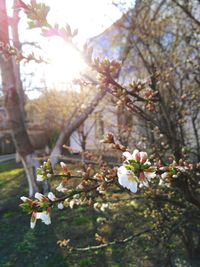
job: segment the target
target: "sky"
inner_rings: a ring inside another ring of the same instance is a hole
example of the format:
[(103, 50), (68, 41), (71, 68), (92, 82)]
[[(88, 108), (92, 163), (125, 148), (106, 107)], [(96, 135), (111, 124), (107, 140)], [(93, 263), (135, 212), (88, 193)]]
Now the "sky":
[[(65, 26), (67, 22), (73, 30), (74, 29), (78, 28), (78, 34), (75, 41), (80, 47), (86, 42), (88, 38), (98, 35), (111, 25), (122, 16), (122, 10), (114, 5), (112, 4), (113, 0), (37, 0), (37, 2), (43, 2), (50, 7), (48, 18), (51, 24), (57, 23), (61, 26)], [(26, 19), (22, 11), (20, 14), (21, 18), (20, 27), (20, 38), (21, 42), (30, 42), (35, 41), (39, 43), (42, 47), (43, 52), (45, 52), (51, 63), (47, 66), (39, 66), (32, 63), (21, 68), (25, 75), (26, 76), (32, 73), (29, 77), (32, 79), (33, 87), (41, 87), (41, 81), (45, 81), (48, 87), (62, 86), (64, 84), (71, 82), (84, 67), (82, 60), (76, 52), (70, 49), (68, 45), (58, 38), (50, 38), (47, 40), (40, 36), (40, 29), (31, 30), (27, 29)], [(126, 0), (122, 6), (123, 12), (135, 2), (132, 0)], [(12, 4), (13, 0), (7, 0), (8, 9), (11, 14), (12, 11)], [(33, 90), (28, 93), (29, 97), (33, 98), (37, 97), (37, 93)], [(33, 49), (31, 46), (24, 46), (24, 48), (27, 53)], [(27, 82), (23, 84), (26, 88), (28, 86)], [(25, 3), (29, 3), (30, 0), (24, 0)]]
[(112, 0), (53, 0), (49, 0), (44, 2), (47, 3), (52, 7), (52, 10), (49, 17), (52, 21), (57, 22), (64, 24), (67, 22), (73, 27), (79, 29), (79, 36), (83, 39), (91, 37), (96, 35), (102, 32), (106, 28), (110, 26), (116, 20), (121, 17), (121, 13), (119, 9), (112, 4)]

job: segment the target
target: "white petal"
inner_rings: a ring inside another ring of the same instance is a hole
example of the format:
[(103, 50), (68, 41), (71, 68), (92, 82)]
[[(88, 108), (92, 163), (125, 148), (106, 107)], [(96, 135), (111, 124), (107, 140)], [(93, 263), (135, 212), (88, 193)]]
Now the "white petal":
[[(137, 190), (137, 181), (133, 180), (130, 180), (128, 176), (129, 173), (130, 175), (130, 170), (129, 172), (124, 166), (120, 166), (122, 167), (118, 168), (118, 174), (117, 172), (118, 177), (118, 181), (120, 185), (128, 189), (132, 192), (135, 193)], [(134, 177), (134, 173), (131, 173), (133, 175)]]
[(138, 160), (137, 157), (139, 154), (139, 150), (135, 149), (133, 152), (132, 157), (132, 159), (137, 161)]
[(32, 221), (31, 219), (30, 224), (31, 229), (34, 229), (36, 224), (36, 220)]
[(169, 178), (169, 172), (163, 172), (165, 173), (161, 174), (161, 177), (163, 180), (167, 178), (168, 176)]
[(144, 174), (148, 181), (149, 181), (154, 178), (156, 177), (156, 173), (154, 172), (145, 172), (144, 170)]
[(72, 199), (69, 203), (69, 206), (72, 210), (75, 204), (75, 201), (73, 200)]
[(142, 184), (143, 186), (148, 187), (149, 187), (149, 183), (147, 181), (143, 181)]
[(163, 179), (160, 179), (159, 182), (160, 183), (157, 185), (162, 186), (164, 185), (164, 183)]
[(123, 155), (126, 159), (127, 160), (132, 160), (133, 159), (133, 155), (132, 154), (128, 152), (124, 152)]
[(40, 182), (42, 182), (44, 180), (42, 175), (37, 175), (37, 176), (36, 180)]
[(136, 181), (132, 181), (130, 182), (129, 183), (127, 188), (132, 192), (135, 193), (137, 192), (137, 182)]
[(51, 224), (51, 221), (49, 213), (45, 212), (38, 212), (36, 216), (37, 219), (41, 219), (43, 223), (45, 223), (47, 225)]
[(127, 176), (128, 172), (128, 170), (124, 167), (126, 166), (122, 166), (118, 168), (118, 169), (117, 175), (120, 176), (118, 175), (123, 175)]
[(30, 221), (30, 225), (31, 229), (35, 229), (34, 228), (36, 224), (37, 218), (37, 213), (33, 212), (35, 213), (32, 213), (31, 220)]
[(57, 207), (59, 208), (57, 209), (63, 209), (64, 207), (63, 203), (59, 203)]
[(122, 165), (119, 169), (118, 167), (118, 173), (117, 171), (118, 179), (119, 184), (125, 187), (126, 187), (126, 183), (128, 182), (128, 173), (127, 169), (123, 166)]
[(51, 201), (55, 201), (56, 199), (55, 195), (51, 192), (48, 193), (48, 197)]
[(187, 169), (187, 167), (184, 167), (181, 166), (177, 167), (178, 170), (182, 172), (185, 172)]
[(64, 192), (63, 193), (67, 191), (68, 190), (64, 187), (63, 186), (61, 182), (57, 188), (56, 186), (56, 190), (60, 192)]
[(62, 167), (63, 169), (68, 166), (63, 162), (60, 162), (61, 169)]
[(95, 211), (99, 212), (100, 205), (98, 204), (100, 203), (94, 203), (93, 207)]
[(19, 198), (24, 202), (25, 202), (29, 199), (27, 197), (23, 196)]
[(148, 157), (146, 152), (140, 152), (140, 163), (144, 164), (147, 160), (147, 156)]
[(40, 193), (36, 192), (38, 193), (35, 193), (35, 198), (39, 200), (40, 202), (42, 200), (44, 196)]
[(107, 207), (108, 209), (108, 203), (103, 203), (101, 206), (100, 210), (103, 212), (104, 212)]

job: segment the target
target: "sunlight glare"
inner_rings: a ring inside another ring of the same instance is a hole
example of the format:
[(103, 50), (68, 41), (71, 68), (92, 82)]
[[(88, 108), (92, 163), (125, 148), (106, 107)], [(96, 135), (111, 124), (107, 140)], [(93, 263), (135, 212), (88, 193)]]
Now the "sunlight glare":
[(46, 52), (49, 59), (49, 63), (47, 66), (46, 77), (49, 83), (56, 85), (69, 83), (70, 82), (78, 76), (80, 72), (84, 70), (84, 64), (83, 59), (82, 59), (80, 54), (71, 46), (56, 38), (55, 38), (49, 42), (48, 48)]

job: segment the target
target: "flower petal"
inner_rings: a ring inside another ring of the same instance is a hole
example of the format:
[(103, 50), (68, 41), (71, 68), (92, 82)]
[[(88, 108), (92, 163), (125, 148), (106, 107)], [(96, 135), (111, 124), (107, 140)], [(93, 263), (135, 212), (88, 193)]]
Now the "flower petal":
[(127, 151), (123, 153), (123, 155), (126, 159), (127, 160), (132, 160), (133, 159), (133, 155), (129, 152), (128, 153)]
[(36, 180), (40, 182), (44, 181), (43, 176), (41, 175), (37, 175), (37, 176)]
[(63, 209), (64, 207), (63, 203), (61, 202), (57, 205), (58, 209)]
[(19, 198), (24, 202), (25, 202), (30, 199), (24, 196), (23, 196)]
[(35, 194), (35, 198), (39, 200), (40, 202), (42, 200), (44, 196), (43, 195), (43, 194), (36, 192)]
[[(135, 193), (137, 190), (137, 182), (134, 178), (134, 173), (133, 173), (129, 171), (123, 166), (122, 166), (118, 168), (118, 174), (117, 172), (118, 177), (118, 181), (120, 185), (128, 189), (132, 192)], [(133, 177), (131, 178), (128, 176), (132, 175)]]
[(130, 181), (127, 188), (132, 192), (135, 193), (137, 192), (137, 187), (138, 183), (135, 181)]
[(51, 224), (51, 221), (50, 216), (48, 212), (44, 211), (45, 212), (37, 212), (36, 218), (39, 219), (41, 219), (43, 223), (45, 223), (47, 225)]
[(132, 157), (133, 160), (140, 161), (140, 154), (139, 150), (135, 149), (133, 152)]
[(140, 163), (143, 164), (147, 161), (148, 156), (146, 152), (140, 152)]
[(122, 166), (118, 168), (118, 172), (117, 173), (118, 177), (118, 181), (120, 185), (124, 186), (124, 185), (128, 180), (128, 170), (123, 166)]
[(165, 173), (161, 174), (161, 177), (163, 180), (169, 177), (170, 177), (170, 173), (168, 172), (163, 172)]
[(154, 172), (152, 172), (144, 171), (144, 174), (148, 181), (149, 181), (154, 178), (156, 177), (156, 173)]
[(61, 182), (57, 188), (56, 186), (56, 190), (60, 192), (64, 192), (63, 193), (67, 191), (67, 190), (63, 185)]
[(51, 192), (48, 193), (48, 197), (51, 201), (55, 201), (56, 199), (55, 195)]
[(31, 229), (35, 229), (34, 228), (36, 224), (37, 218), (37, 213), (35, 212), (33, 212), (31, 217), (30, 224)]

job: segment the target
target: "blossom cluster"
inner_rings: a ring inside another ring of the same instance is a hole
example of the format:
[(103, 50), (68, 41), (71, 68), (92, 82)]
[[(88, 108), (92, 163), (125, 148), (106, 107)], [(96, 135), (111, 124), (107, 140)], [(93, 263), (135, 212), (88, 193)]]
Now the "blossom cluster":
[[(96, 193), (103, 194), (106, 192), (110, 185), (115, 185), (118, 177), (118, 183), (123, 187), (128, 189), (133, 193), (137, 192), (140, 187), (149, 187), (153, 179), (157, 177), (158, 179), (158, 186), (169, 186), (171, 180), (176, 179), (182, 172), (187, 172), (190, 167), (185, 165), (181, 166), (174, 162), (168, 166), (163, 166), (160, 164), (152, 165), (146, 152), (140, 152), (139, 150), (135, 149), (132, 154), (129, 151), (123, 152), (124, 161), (122, 166), (112, 169), (104, 169), (100, 172), (96, 173), (89, 167), (82, 176), (82, 180), (76, 187), (76, 189), (69, 188), (68, 183), (69, 179), (72, 177), (67, 165), (63, 162), (60, 163), (61, 171), (59, 174), (62, 178), (62, 180), (56, 188), (56, 190), (60, 197), (56, 197), (53, 192), (49, 192), (47, 196), (37, 192), (34, 200), (26, 197), (21, 197), (22, 202), (21, 206), (23, 210), (31, 214), (31, 220), (30, 224), (31, 228), (34, 228), (38, 219), (40, 219), (44, 224), (49, 225), (51, 221), (50, 215), (53, 207), (56, 203), (58, 209), (62, 209), (65, 207), (70, 207), (71, 209), (76, 205), (88, 202), (89, 206), (92, 202), (84, 197), (87, 201), (81, 199), (81, 193), (86, 193), (94, 190)], [(56, 172), (52, 169), (50, 161), (48, 161), (43, 163), (38, 170), (37, 175), (37, 180), (41, 182), (45, 180), (56, 176)], [(95, 203), (93, 206), (95, 210), (104, 212), (108, 207), (108, 203)], [(108, 143), (113, 143), (114, 139), (109, 136)], [(65, 194), (61, 198), (60, 194)]]
[(118, 168), (118, 174), (117, 172), (119, 184), (128, 189), (133, 193), (137, 192), (138, 186), (140, 187), (145, 186), (149, 186), (149, 182), (154, 178), (156, 177), (156, 168), (151, 166), (151, 164), (149, 160), (146, 152), (139, 152), (138, 150), (134, 150), (132, 154), (128, 152), (124, 152), (123, 155), (125, 158), (124, 165)]

